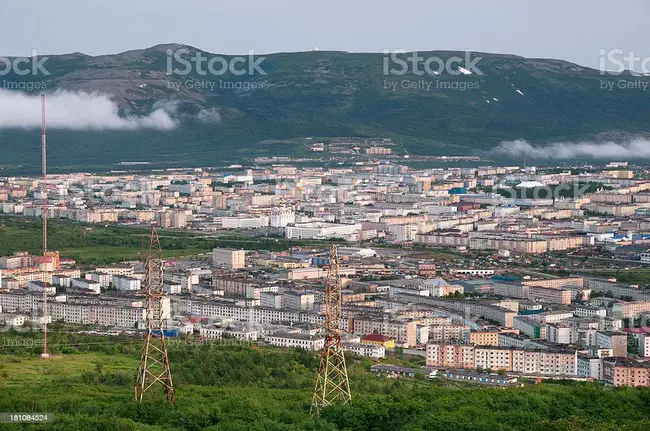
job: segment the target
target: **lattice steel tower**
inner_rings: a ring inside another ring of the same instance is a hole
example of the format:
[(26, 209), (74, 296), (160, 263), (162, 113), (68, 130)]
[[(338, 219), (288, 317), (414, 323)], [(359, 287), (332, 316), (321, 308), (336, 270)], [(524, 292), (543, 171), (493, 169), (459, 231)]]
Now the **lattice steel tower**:
[(336, 246), (332, 246), (330, 260), (330, 266), (326, 283), (325, 314), (325, 343), (321, 358), (311, 410), (312, 415), (318, 414), (321, 408), (330, 404), (338, 402), (344, 404), (351, 400), (351, 394), (342, 344), (340, 323), (342, 315), (342, 298), (338, 256)]
[(159, 236), (154, 227), (151, 234), (150, 245), (145, 263), (146, 275), (144, 281), (144, 285), (146, 296), (146, 310), (147, 332), (142, 351), (140, 364), (134, 390), (136, 401), (141, 401), (144, 395), (154, 386), (158, 383), (163, 387), (167, 400), (175, 404), (175, 399), (171, 372), (169, 364), (163, 318), (162, 303), (165, 296), (163, 288), (163, 262)]

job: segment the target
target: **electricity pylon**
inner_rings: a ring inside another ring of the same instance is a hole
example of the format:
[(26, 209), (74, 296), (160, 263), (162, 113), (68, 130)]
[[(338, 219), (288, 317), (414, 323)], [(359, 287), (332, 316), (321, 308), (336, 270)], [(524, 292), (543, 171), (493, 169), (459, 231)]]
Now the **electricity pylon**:
[(163, 288), (163, 262), (159, 236), (154, 227), (151, 234), (149, 250), (145, 262), (146, 275), (144, 281), (144, 285), (146, 296), (146, 312), (147, 332), (142, 351), (140, 364), (134, 391), (136, 401), (141, 401), (148, 390), (158, 383), (163, 387), (167, 400), (175, 404), (175, 398), (164, 330), (162, 303), (165, 296)]
[(321, 356), (319, 369), (310, 414), (315, 415), (319, 413), (321, 408), (336, 402), (344, 404), (351, 400), (351, 394), (342, 343), (340, 325), (342, 314), (342, 302), (341, 283), (339, 271), (339, 264), (336, 245), (331, 248), (330, 265), (326, 285), (325, 308), (325, 344)]

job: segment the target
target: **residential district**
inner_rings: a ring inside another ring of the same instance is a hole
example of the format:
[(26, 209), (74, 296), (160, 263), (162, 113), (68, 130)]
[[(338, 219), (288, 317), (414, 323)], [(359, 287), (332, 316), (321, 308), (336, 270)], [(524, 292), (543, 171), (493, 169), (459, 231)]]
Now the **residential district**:
[[(650, 287), (622, 282), (627, 274), (642, 274), (650, 260), (650, 178), (646, 169), (617, 161), (601, 167), (495, 167), (416, 169), (394, 163), (370, 161), (350, 166), (319, 168), (269, 164), (248, 168), (173, 170), (133, 173), (51, 175), (46, 190), (40, 178), (10, 177), (0, 178), (0, 219), (42, 217), (44, 196), (48, 197), (48, 219), (68, 219), (99, 228), (109, 224), (182, 230), (212, 238), (234, 232), (248, 239), (242, 249), (217, 248), (201, 256), (167, 259), (164, 274), (166, 295), (163, 310), (171, 336), (191, 333), (203, 340), (224, 339), (319, 351), (325, 342), (321, 329), (325, 279), (328, 271), (331, 245), (337, 243), (343, 289), (344, 346), (350, 353), (379, 360), (392, 351), (425, 357), (428, 370), (443, 370), (454, 378), (483, 381), (488, 377), (476, 377), (477, 370), (500, 376), (592, 380), (618, 386), (650, 386)], [(22, 250), (1, 258), (0, 324), (18, 327), (48, 322), (93, 325), (96, 332), (136, 334), (146, 328), (142, 294), (143, 262), (134, 261), (83, 269), (61, 249), (38, 257)], [(259, 236), (286, 244), (286, 250), (274, 252), (254, 247)], [(42, 311), (47, 297), (47, 315)]]

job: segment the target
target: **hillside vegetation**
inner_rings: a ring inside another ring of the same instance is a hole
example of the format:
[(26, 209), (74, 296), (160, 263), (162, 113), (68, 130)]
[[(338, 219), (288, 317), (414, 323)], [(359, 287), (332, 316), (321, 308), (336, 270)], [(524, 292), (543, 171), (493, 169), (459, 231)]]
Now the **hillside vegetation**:
[[(0, 348), (0, 412), (46, 412), (55, 414), (55, 422), (46, 425), (6, 426), (1, 429), (96, 430), (349, 430), (353, 431), (450, 430), (647, 430), (650, 425), (650, 389), (604, 388), (596, 384), (545, 384), (505, 389), (409, 379), (389, 379), (368, 372), (372, 361), (348, 358), (353, 399), (351, 405), (326, 407), (316, 419), (310, 416), (311, 395), (318, 362), (317, 354), (286, 349), (232, 345), (219, 343), (199, 345), (186, 341), (170, 342), (170, 359), (176, 389), (177, 407), (171, 407), (164, 402), (162, 394), (154, 394), (141, 404), (133, 402), (133, 380), (137, 367), (139, 352), (137, 340), (58, 334), (54, 331), (52, 337), (53, 352), (58, 356), (46, 362), (38, 358), (38, 348)], [(0, 336), (3, 346), (11, 339), (36, 339), (38, 335), (7, 333)]]
[[(411, 68), (403, 75), (385, 74), (384, 55), (325, 51), (269, 54), (260, 65), (266, 74), (210, 76), (198, 73), (194, 68), (187, 75), (167, 73), (167, 50), (179, 50), (182, 45), (168, 44), (119, 54), (94, 57), (78, 54), (51, 57), (48, 61), (47, 91), (98, 92), (111, 95), (123, 115), (146, 115), (165, 105), (179, 123), (172, 131), (71, 131), (50, 129), (49, 143), (52, 170), (113, 168), (120, 161), (150, 161), (156, 166), (215, 165), (266, 155), (303, 155), (309, 152), (304, 143), (304, 137), (376, 137), (393, 139), (399, 151), (414, 154), (485, 154), (501, 141), (522, 138), (534, 142), (596, 138), (602, 133), (617, 137), (644, 132), (650, 108), (644, 91), (603, 86), (620, 80), (650, 82), (650, 77), (602, 76), (600, 72), (563, 61), (484, 53), (471, 53), (471, 58), (482, 57), (476, 65), (482, 74), (415, 74)], [(0, 133), (0, 165), (27, 170), (38, 167), (39, 130), (3, 129)], [(463, 52), (432, 51), (418, 53), (423, 58), (438, 57), (445, 61), (454, 56), (465, 57)], [(5, 79), (14, 82), (40, 81), (44, 77), (8, 75)], [(190, 47), (182, 47), (189, 49), (188, 58), (199, 52), (207, 59), (216, 56)]]

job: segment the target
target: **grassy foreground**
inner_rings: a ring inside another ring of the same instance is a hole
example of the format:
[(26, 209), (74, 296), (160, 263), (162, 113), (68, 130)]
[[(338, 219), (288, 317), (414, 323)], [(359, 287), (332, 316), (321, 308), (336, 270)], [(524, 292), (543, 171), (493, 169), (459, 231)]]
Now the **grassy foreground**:
[[(650, 389), (608, 388), (595, 384), (546, 384), (506, 389), (461, 385), (446, 385), (443, 381), (398, 380), (375, 376), (368, 371), (371, 364), (368, 360), (349, 358), (349, 371), (353, 396), (351, 405), (326, 407), (318, 418), (311, 418), (309, 411), (318, 358), (314, 353), (277, 348), (214, 344), (198, 345), (190, 340), (174, 340), (169, 349), (177, 401), (177, 407), (168, 406), (158, 392), (140, 404), (133, 402), (133, 381), (139, 357), (137, 340), (103, 338), (53, 333), (52, 346), (57, 356), (49, 361), (37, 358), (38, 348), (0, 348), (0, 412), (45, 412), (55, 414), (54, 423), (33, 425), (0, 425), (0, 429), (105, 430), (366, 430), (591, 430), (650, 430)], [(0, 346), (12, 341), (38, 338), (28, 334), (7, 333), (0, 337)]]

